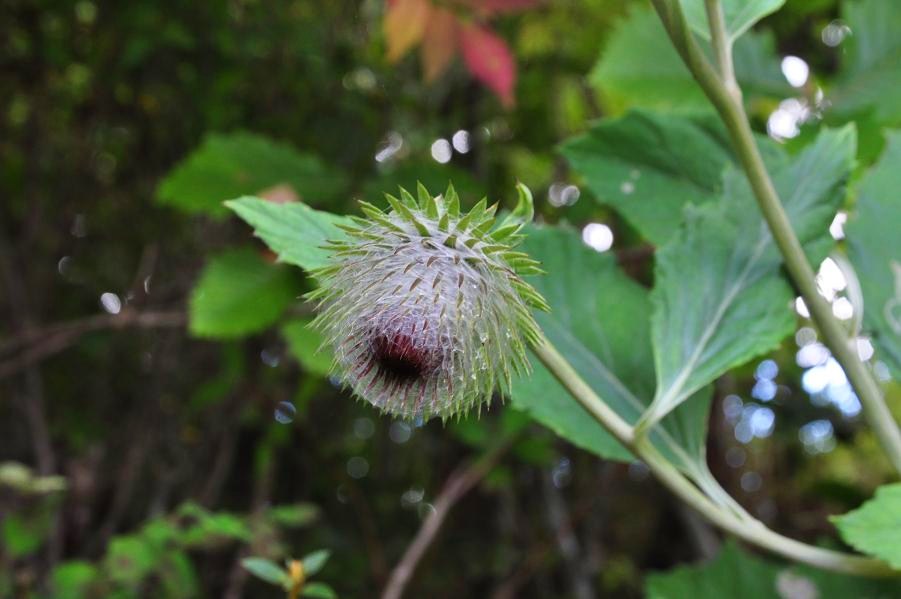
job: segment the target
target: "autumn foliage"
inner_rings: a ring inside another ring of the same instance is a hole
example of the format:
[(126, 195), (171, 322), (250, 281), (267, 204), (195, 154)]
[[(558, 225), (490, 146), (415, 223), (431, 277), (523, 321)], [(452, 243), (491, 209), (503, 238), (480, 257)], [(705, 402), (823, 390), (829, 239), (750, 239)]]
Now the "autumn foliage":
[(504, 106), (510, 108), (514, 103), (514, 89), (516, 81), (516, 62), (506, 42), (488, 26), (488, 21), (499, 14), (521, 11), (539, 4), (541, 0), (457, 0), (439, 5), (431, 0), (388, 0), (383, 26), (387, 44), (387, 56), (390, 62), (396, 62), (419, 45), (424, 78), (428, 82), (433, 81), (445, 72), (457, 54), (461, 56), (469, 73), (496, 94)]

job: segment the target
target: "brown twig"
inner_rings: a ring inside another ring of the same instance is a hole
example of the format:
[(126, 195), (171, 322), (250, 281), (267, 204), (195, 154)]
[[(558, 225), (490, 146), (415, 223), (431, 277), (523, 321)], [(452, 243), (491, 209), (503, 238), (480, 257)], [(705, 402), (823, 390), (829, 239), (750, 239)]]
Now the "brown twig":
[(571, 594), (578, 599), (590, 599), (596, 595), (586, 569), (579, 540), (574, 530), (574, 525), (561, 490), (555, 485), (551, 472), (545, 471), (543, 477), (543, 488), (548, 519), (554, 533), (559, 551), (561, 555), (567, 576)]
[(491, 469), (512, 444), (512, 439), (508, 439), (477, 459), (459, 467), (449, 476), (444, 486), (433, 504), (434, 509), (425, 519), (416, 535), (400, 560), (392, 571), (382, 595), (382, 599), (400, 599), (418, 564), (436, 537), (444, 521), (455, 504), (479, 482)]
[(187, 317), (183, 311), (150, 311), (142, 312), (126, 309), (115, 315), (97, 315), (69, 322), (57, 324), (24, 332), (0, 345), (0, 355), (16, 352), (14, 356), (0, 364), (0, 379), (5, 378), (31, 365), (41, 361), (66, 349), (75, 343), (84, 334), (108, 329), (178, 327), (184, 326)]

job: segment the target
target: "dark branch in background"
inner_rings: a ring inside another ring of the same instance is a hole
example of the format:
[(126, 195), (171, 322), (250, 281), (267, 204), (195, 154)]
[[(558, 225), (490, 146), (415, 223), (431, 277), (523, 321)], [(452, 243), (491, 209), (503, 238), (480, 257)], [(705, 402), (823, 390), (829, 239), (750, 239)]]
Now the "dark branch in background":
[(547, 516), (556, 539), (558, 548), (563, 559), (569, 586), (570, 594), (577, 599), (591, 599), (596, 596), (590, 577), (586, 571), (585, 565), (579, 541), (574, 531), (573, 520), (570, 515), (564, 498), (560, 490), (554, 483), (552, 474), (544, 470), (542, 478), (542, 486)]
[(458, 501), (483, 479), (510, 447), (514, 439), (508, 439), (475, 460), (460, 466), (451, 473), (433, 504), (434, 510), (430, 512), (423, 522), (418, 532), (400, 560), (392, 571), (382, 595), (382, 599), (400, 599), (418, 564), (435, 539), (450, 511)]
[[(38, 473), (44, 476), (52, 474), (57, 470), (57, 462), (50, 436), (45, 407), (43, 380), (39, 369), (31, 365), (25, 370), (24, 385), (24, 393), (19, 394), (32, 442)], [(21, 270), (16, 269), (14, 249), (7, 241), (5, 231), (0, 230), (0, 281), (5, 289), (11, 317), (10, 328), (14, 331), (26, 330), (33, 324), (34, 316), (31, 312), (26, 282), (21, 275)], [(61, 515), (58, 513), (53, 516), (52, 530), (49, 536), (50, 541), (47, 546), (42, 571), (49, 572), (59, 560), (62, 552), (62, 532), (60, 524)], [(42, 575), (39, 585), (43, 584), (45, 580)]]
[[(255, 472), (252, 501), (252, 517), (259, 518), (265, 511), (271, 499), (274, 476), (277, 468), (277, 452), (271, 433), (258, 449), (257, 452), (264, 452), (268, 453), (268, 459), (256, 460), (260, 464), (259, 469)], [(229, 574), (227, 587), (223, 595), (223, 599), (241, 599), (244, 595), (243, 591), (248, 578), (248, 573), (241, 563), (243, 559), (250, 556), (252, 548), (248, 545), (244, 545), (238, 550)]]
[(30, 366), (66, 349), (77, 342), (84, 334), (109, 329), (183, 327), (188, 319), (183, 311), (150, 311), (140, 312), (126, 308), (121, 313), (114, 315), (102, 314), (42, 328), (24, 331), (12, 338), (0, 344), (0, 357), (9, 354), (9, 358), (0, 363), (0, 380)]

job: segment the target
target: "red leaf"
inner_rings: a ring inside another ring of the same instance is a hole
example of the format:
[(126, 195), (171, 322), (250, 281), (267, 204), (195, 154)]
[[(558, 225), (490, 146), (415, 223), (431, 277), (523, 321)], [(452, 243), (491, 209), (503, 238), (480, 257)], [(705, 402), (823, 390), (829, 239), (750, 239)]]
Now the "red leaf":
[(469, 24), (461, 27), (460, 38), (462, 54), (468, 69), (474, 77), (496, 93), (505, 107), (511, 107), (515, 101), (513, 93), (516, 79), (516, 67), (513, 56), (505, 41), (487, 28), (474, 24)]

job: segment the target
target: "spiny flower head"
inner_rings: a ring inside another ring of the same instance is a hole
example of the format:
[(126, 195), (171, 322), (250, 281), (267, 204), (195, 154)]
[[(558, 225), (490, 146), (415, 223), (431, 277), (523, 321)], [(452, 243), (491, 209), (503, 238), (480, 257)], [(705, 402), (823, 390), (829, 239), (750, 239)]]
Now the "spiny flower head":
[(496, 205), (489, 208), (484, 198), (468, 214), (461, 214), (459, 198), (451, 185), (443, 196), (433, 197), (420, 183), (417, 198), (400, 188), (400, 198), (386, 195), (390, 208), (387, 212), (365, 202), (359, 202), (366, 218), (354, 218), (354, 225), (342, 227), (347, 236), (326, 246), (333, 252), (330, 265), (313, 273), (322, 285), (309, 296), (320, 301), (315, 324), (335, 353), (335, 370), (356, 395), (384, 411), (403, 418), (450, 418), (489, 401), (495, 388), (509, 393), (513, 374), (529, 372), (526, 343), (537, 343), (538, 329), (529, 308), (548, 309), (544, 300), (520, 275), (541, 273), (537, 262), (513, 248), (524, 238), (519, 231), (533, 216), (532, 196), (525, 186), (518, 185), (519, 201), (513, 213), (496, 226)]

